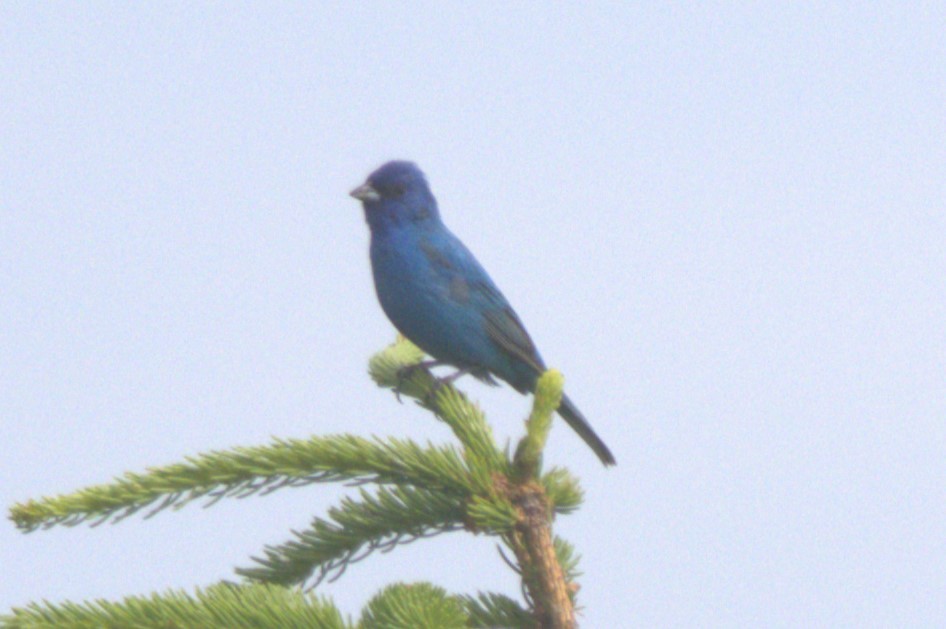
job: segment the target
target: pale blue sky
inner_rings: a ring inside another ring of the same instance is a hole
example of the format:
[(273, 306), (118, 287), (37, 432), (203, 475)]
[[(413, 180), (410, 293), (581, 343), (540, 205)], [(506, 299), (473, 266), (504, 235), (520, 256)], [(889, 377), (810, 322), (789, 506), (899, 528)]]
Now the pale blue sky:
[[(946, 20), (943, 3), (676, 5), (499, 3), (79, 4), (0, 3), (0, 504), (72, 490), (201, 451), (336, 431), (449, 440), (448, 431), (410, 404), (399, 405), (365, 376), (367, 358), (395, 335), (373, 297), (361, 207), (346, 193), (387, 158), (412, 158), (426, 171), (447, 223), (472, 248), (516, 307), (549, 363), (565, 372), (569, 392), (617, 455), (619, 466), (607, 471), (564, 425), (554, 429), (546, 459), (570, 466), (587, 488), (586, 506), (557, 527), (583, 553), (583, 626), (860, 626), (946, 624)], [(105, 598), (213, 583), (338, 500), (338, 487), (317, 486), (106, 526), (22, 534), (0, 525), (0, 610), (38, 600)], [(371, 557), (322, 590), (353, 615), (380, 586), (394, 579), (434, 581), (457, 593), (496, 589), (516, 596), (517, 584), (487, 541), (456, 534)], [(464, 382), (505, 438), (517, 435), (530, 402), (511, 391)]]

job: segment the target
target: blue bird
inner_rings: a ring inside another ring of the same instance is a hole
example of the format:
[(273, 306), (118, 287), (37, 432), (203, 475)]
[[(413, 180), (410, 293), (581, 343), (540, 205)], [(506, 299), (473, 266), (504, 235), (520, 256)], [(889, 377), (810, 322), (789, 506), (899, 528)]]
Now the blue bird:
[[(469, 373), (489, 383), (495, 375), (521, 393), (534, 392), (538, 377), (546, 367), (532, 340), (514, 310), (470, 251), (442, 222), (436, 201), (421, 170), (409, 161), (390, 161), (374, 171), (364, 184), (351, 191), (351, 196), (361, 201), (371, 234), (370, 254), (377, 297), (386, 315), (401, 333), (440, 363), (455, 366), (459, 371), (447, 380)], [(616, 464), (615, 458), (584, 417), (567, 396), (563, 396), (558, 412), (606, 465)]]

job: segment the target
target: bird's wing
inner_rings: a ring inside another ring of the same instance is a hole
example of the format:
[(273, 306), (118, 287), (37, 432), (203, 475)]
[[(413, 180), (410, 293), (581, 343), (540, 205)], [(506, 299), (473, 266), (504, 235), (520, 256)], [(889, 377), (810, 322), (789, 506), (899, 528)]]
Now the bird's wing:
[(545, 367), (531, 338), (515, 312), (502, 295), (493, 287), (484, 285), (483, 290), (491, 299), (497, 307), (485, 310), (483, 314), (485, 321), (487, 335), (496, 343), (499, 348), (534, 368), (537, 373), (543, 371)]
[[(432, 266), (448, 286), (450, 298), (459, 303), (473, 307), (481, 313), (487, 335), (501, 351), (524, 363), (538, 373), (545, 370), (544, 364), (531, 338), (517, 315), (508, 302), (470, 251), (450, 233), (450, 247), (423, 240), (421, 246)], [(514, 384), (518, 389), (521, 385)]]

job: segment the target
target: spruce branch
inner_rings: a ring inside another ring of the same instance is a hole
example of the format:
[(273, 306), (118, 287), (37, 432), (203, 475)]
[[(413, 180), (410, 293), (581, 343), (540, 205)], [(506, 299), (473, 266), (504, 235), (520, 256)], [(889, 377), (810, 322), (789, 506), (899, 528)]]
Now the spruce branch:
[[(245, 578), (262, 584), (207, 588), (192, 597), (178, 593), (107, 603), (32, 605), (0, 620), (6, 626), (62, 626), (67, 619), (74, 626), (207, 626), (293, 627), (294, 618), (268, 612), (255, 623), (244, 623), (246, 610), (226, 597), (236, 597), (262, 615), (271, 603), (309, 615), (316, 604), (291, 586), (337, 578), (351, 565), (377, 550), (385, 551), (420, 538), (462, 529), (497, 536), (511, 552), (510, 566), (520, 575), (528, 609), (497, 593), (457, 598), (430, 584), (391, 586), (374, 598), (364, 611), (362, 627), (462, 626), (574, 628), (578, 556), (570, 544), (552, 534), (553, 515), (574, 511), (583, 499), (578, 481), (561, 467), (542, 472), (542, 453), (563, 386), (562, 375), (552, 369), (540, 376), (525, 434), (512, 459), (498, 447), (482, 411), (449, 383), (431, 375), (422, 352), (402, 338), (371, 359), (370, 372), (377, 383), (414, 399), (450, 427), (462, 447), (421, 445), (409, 440), (366, 438), (347, 435), (273, 441), (265, 446), (236, 448), (189, 457), (182, 463), (126, 474), (109, 484), (15, 505), (10, 516), (20, 529), (116, 521), (148, 508), (148, 516), (168, 507), (179, 508), (200, 498), (208, 502), (319, 482), (345, 482), (360, 485), (358, 498), (347, 498), (285, 544), (266, 547), (256, 566), (236, 570)], [(325, 602), (325, 621), (305, 615), (305, 626), (345, 626), (336, 610)]]
[(463, 629), (469, 627), (469, 619), (463, 600), (458, 597), (448, 595), (444, 589), (428, 583), (405, 584), (399, 583), (387, 587), (370, 600), (363, 613), (360, 625), (362, 629), (414, 629), (418, 628)]
[(556, 535), (553, 540), (554, 551), (558, 562), (561, 566), (570, 590), (575, 591), (577, 587), (576, 580), (582, 574), (578, 567), (580, 556), (571, 543)]
[(109, 628), (167, 629), (171, 627), (199, 627), (203, 629), (232, 629), (236, 627), (307, 629), (314, 627), (329, 629), (348, 629), (353, 627), (352, 623), (344, 621), (340, 612), (332, 603), (314, 595), (278, 586), (220, 584), (204, 589), (198, 589), (192, 596), (180, 590), (146, 596), (130, 596), (119, 602), (100, 600), (78, 604), (68, 602), (61, 604), (33, 603), (24, 608), (14, 608), (7, 616), (0, 616), (0, 626), (11, 629)]
[(238, 447), (228, 451), (214, 451), (187, 458), (185, 463), (150, 468), (144, 473), (128, 472), (111, 483), (89, 487), (70, 494), (44, 498), (14, 505), (10, 511), (10, 517), (20, 529), (28, 532), (40, 527), (47, 528), (58, 524), (72, 526), (89, 521), (95, 525), (109, 520), (118, 521), (149, 507), (148, 517), (170, 506), (179, 508), (195, 500), (207, 497), (210, 504), (226, 497), (242, 498), (258, 492), (268, 493), (284, 487), (296, 487), (316, 482), (345, 481), (424, 485), (459, 495), (468, 495), (474, 486), (467, 467), (453, 447), (422, 447), (411, 441), (396, 439), (369, 439), (348, 435), (305, 439), (276, 439), (269, 445), (253, 447)]
[(471, 402), (451, 385), (441, 385), (437, 384), (429, 401), (425, 401), (423, 405), (447, 423), (464, 447), (465, 458), (477, 484), (478, 489), (485, 490), (491, 486), (490, 478), (495, 474), (508, 474), (510, 469), (509, 462), (505, 455), (497, 446), (491, 429), (481, 409)]
[(553, 467), (539, 479), (550, 502), (553, 506), (556, 514), (568, 514), (576, 510), (583, 500), (583, 492), (576, 478), (564, 468)]
[(373, 495), (362, 488), (359, 501), (344, 497), (340, 506), (329, 510), (329, 519), (316, 518), (308, 530), (294, 533), (296, 539), (279, 546), (266, 546), (264, 558), (253, 558), (260, 566), (237, 569), (237, 573), (252, 580), (286, 585), (303, 583), (316, 571), (313, 587), (326, 578), (337, 578), (349, 565), (362, 559), (375, 550), (390, 550), (396, 545), (410, 542), (418, 538), (463, 528), (466, 514), (462, 502), (447, 494), (403, 486), (390, 488), (382, 487)]
[(505, 595), (493, 593), (479, 593), (476, 597), (468, 596), (463, 597), (470, 622), (470, 626), (476, 628), (488, 628), (533, 629), (536, 625), (535, 618), (517, 602)]
[(508, 473), (510, 466), (505, 455), (496, 445), (492, 431), (481, 409), (450, 384), (438, 380), (423, 364), (424, 353), (405, 338), (400, 336), (395, 342), (374, 356), (369, 363), (369, 373), (379, 386), (392, 389), (399, 395), (415, 398), (419, 405), (431, 411), (449, 426), (464, 448), (464, 454), (482, 489), (489, 486), (489, 477), (493, 472)]
[(501, 533), (506, 532), (514, 527), (518, 521), (519, 515), (515, 507), (506, 496), (488, 495), (490, 496), (473, 496), (469, 502), (467, 512), (469, 517), (468, 528), (476, 532), (485, 531), (492, 533)]

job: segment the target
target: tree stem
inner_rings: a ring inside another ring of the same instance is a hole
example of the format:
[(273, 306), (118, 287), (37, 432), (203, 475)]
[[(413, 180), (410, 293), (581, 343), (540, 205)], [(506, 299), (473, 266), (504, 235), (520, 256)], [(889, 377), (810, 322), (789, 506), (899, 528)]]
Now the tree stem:
[(555, 551), (551, 529), (551, 511), (542, 486), (532, 481), (516, 484), (510, 487), (509, 497), (520, 513), (520, 519), (512, 536), (512, 547), (522, 571), (522, 577), (533, 607), (538, 629), (573, 629), (576, 625), (574, 607), (570, 594), (570, 589)]

